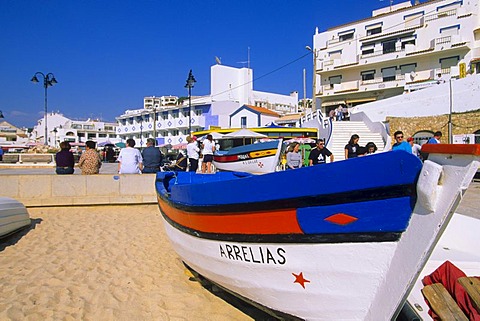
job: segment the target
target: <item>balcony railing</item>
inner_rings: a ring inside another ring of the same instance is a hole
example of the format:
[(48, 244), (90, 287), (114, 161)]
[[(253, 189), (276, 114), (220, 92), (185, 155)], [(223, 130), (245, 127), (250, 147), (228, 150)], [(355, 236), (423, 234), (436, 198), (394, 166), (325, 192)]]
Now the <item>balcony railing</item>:
[(446, 11), (440, 12), (425, 16), (425, 22), (427, 22), (442, 18), (446, 17), (451, 16), (457, 15), (457, 8)]

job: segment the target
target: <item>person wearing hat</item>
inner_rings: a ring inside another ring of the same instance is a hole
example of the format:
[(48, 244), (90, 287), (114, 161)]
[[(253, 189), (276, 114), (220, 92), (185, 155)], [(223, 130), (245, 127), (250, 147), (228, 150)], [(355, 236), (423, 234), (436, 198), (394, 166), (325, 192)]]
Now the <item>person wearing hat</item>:
[(155, 173), (160, 171), (160, 167), (163, 157), (159, 149), (155, 147), (155, 138), (148, 138), (146, 143), (147, 147), (143, 150), (142, 154), (143, 162), (143, 166), (142, 173)]
[(421, 158), (421, 146), (419, 144), (415, 144), (414, 142), (414, 138), (413, 137), (409, 137), (407, 140), (407, 142), (411, 145), (412, 151), (413, 154), (420, 158)]
[(197, 138), (196, 136), (190, 137), (188, 135), (186, 139), (188, 143), (187, 146), (187, 155), (189, 163), (189, 171), (194, 172), (196, 172), (198, 168), (199, 156), (199, 154), (200, 150), (197, 143)]

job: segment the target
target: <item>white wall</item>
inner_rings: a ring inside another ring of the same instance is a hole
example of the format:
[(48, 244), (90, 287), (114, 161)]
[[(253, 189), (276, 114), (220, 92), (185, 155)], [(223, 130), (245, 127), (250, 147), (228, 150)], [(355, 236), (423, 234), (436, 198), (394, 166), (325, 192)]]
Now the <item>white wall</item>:
[(237, 68), (221, 65), (215, 65), (211, 67), (211, 92), (212, 100), (217, 101), (236, 101), (240, 103), (240, 105), (247, 104), (249, 95), (253, 89), (253, 70), (246, 68)]
[[(385, 121), (387, 116), (400, 117), (429, 116), (449, 114), (450, 108), (450, 84), (447, 80), (447, 82), (428, 88), (390, 98), (386, 100), (363, 104), (350, 109), (352, 116), (356, 113), (363, 112), (374, 122), (381, 121)], [(480, 109), (480, 74), (475, 74), (462, 79), (454, 79), (451, 81), (452, 89), (452, 112), (462, 112), (476, 110)]]

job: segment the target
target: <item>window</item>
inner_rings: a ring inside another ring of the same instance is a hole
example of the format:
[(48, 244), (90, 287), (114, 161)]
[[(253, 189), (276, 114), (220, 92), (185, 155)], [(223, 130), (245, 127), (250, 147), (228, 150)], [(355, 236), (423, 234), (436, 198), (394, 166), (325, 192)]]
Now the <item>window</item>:
[(370, 25), (365, 27), (367, 36), (378, 34), (380, 34), (382, 31), (382, 23), (375, 23), (377, 24)]
[(112, 126), (104, 126), (104, 130), (106, 131), (110, 131), (114, 130), (114, 127)]
[(456, 26), (451, 26), (443, 28), (440, 29), (440, 34), (443, 36), (447, 36), (458, 35), (459, 33), (460, 25), (454, 25)]
[(400, 71), (402, 75), (409, 74), (407, 73), (415, 72), (417, 65), (416, 63), (412, 63), (414, 64), (409, 64), (401, 65), (400, 67)]
[(92, 139), (96, 137), (96, 134), (94, 133), (89, 133), (88, 135), (88, 139)]
[(85, 133), (78, 133), (78, 137), (85, 137)]
[(382, 43), (383, 49), (383, 54), (391, 53), (396, 51), (396, 45), (397, 39), (391, 39), (393, 40), (389, 40)]
[(94, 128), (94, 126), (92, 125), (85, 125), (82, 127), (86, 130), (93, 130)]
[(354, 29), (350, 30), (349, 30), (338, 33), (339, 41), (344, 41), (349, 40), (354, 38)]
[(394, 81), (396, 78), (396, 67), (390, 67), (386, 68), (382, 68), (382, 71), (381, 69), (383, 80), (384, 82), (389, 81)]
[(329, 53), (329, 56), (331, 60), (336, 59), (341, 59), (341, 57), (342, 51), (340, 50), (336, 51), (334, 51)]
[(415, 36), (410, 36), (412, 37), (408, 37), (402, 38), (400, 39), (401, 43), (401, 48), (404, 49), (405, 49), (405, 45), (410, 44), (416, 45), (416, 40)]
[(373, 54), (374, 52), (374, 46), (373, 44), (371, 45), (366, 45), (362, 46), (361, 51), (362, 49), (362, 55)]
[(107, 134), (99, 134), (98, 137), (101, 138), (106, 138), (107, 136)]
[(73, 129), (80, 129), (83, 127), (79, 124), (72, 124), (71, 127)]
[(451, 69), (449, 68), (453, 66), (457, 66), (457, 65), (459, 61), (459, 56), (457, 56), (453, 57), (443, 58), (439, 60), (441, 67), (441, 69)]
[(362, 81), (364, 81), (373, 80), (375, 77), (375, 70), (368, 70), (370, 71), (365, 71), (361, 72)]
[(168, 118), (168, 113), (163, 113), (162, 115), (162, 119), (165, 120), (169, 119)]
[(247, 117), (245, 116), (243, 117), (241, 117), (241, 128), (246, 128), (247, 126)]
[(178, 136), (179, 135), (179, 131), (177, 130), (172, 130), (171, 132), (173, 136)]
[(194, 114), (197, 116), (202, 116), (203, 112), (202, 109), (195, 109)]
[(175, 111), (173, 111), (172, 116), (174, 119), (180, 118), (179, 117), (179, 111), (177, 110)]
[(330, 87), (333, 88), (334, 86), (334, 84), (341, 84), (342, 76), (340, 75), (336, 76), (329, 77)]
[(409, 28), (422, 25), (422, 19), (424, 14), (423, 10), (422, 12), (420, 12), (404, 16), (405, 26), (405, 28)]
[(147, 114), (143, 116), (143, 120), (147, 122), (148, 122), (150, 117), (149, 114)]

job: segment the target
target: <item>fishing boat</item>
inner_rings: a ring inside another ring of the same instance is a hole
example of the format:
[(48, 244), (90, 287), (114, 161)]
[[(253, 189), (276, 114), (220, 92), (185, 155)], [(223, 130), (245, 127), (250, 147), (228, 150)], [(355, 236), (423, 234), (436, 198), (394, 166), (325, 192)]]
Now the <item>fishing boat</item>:
[(28, 212), (23, 204), (18, 201), (11, 198), (4, 197), (0, 197), (0, 238), (2, 238), (10, 235), (25, 227), (30, 225), (30, 218)]
[(398, 315), (413, 285), (479, 166), (480, 145), (455, 145), (429, 144), (421, 149), (430, 155), (424, 163), (413, 155), (400, 150), (293, 170), (256, 175), (242, 172), (222, 172), (206, 175), (183, 172), (157, 172), (156, 185), (159, 207), (165, 222), (166, 233), (177, 253), (187, 266), (209, 281), (281, 319), (296, 320), (390, 320)]
[(275, 171), (278, 164), (281, 152), (282, 144), (282, 140), (274, 140), (272, 141), (258, 142), (250, 144), (234, 147), (226, 151), (217, 151), (214, 156), (213, 163), (216, 168), (221, 171), (239, 171), (253, 173), (270, 173)]

